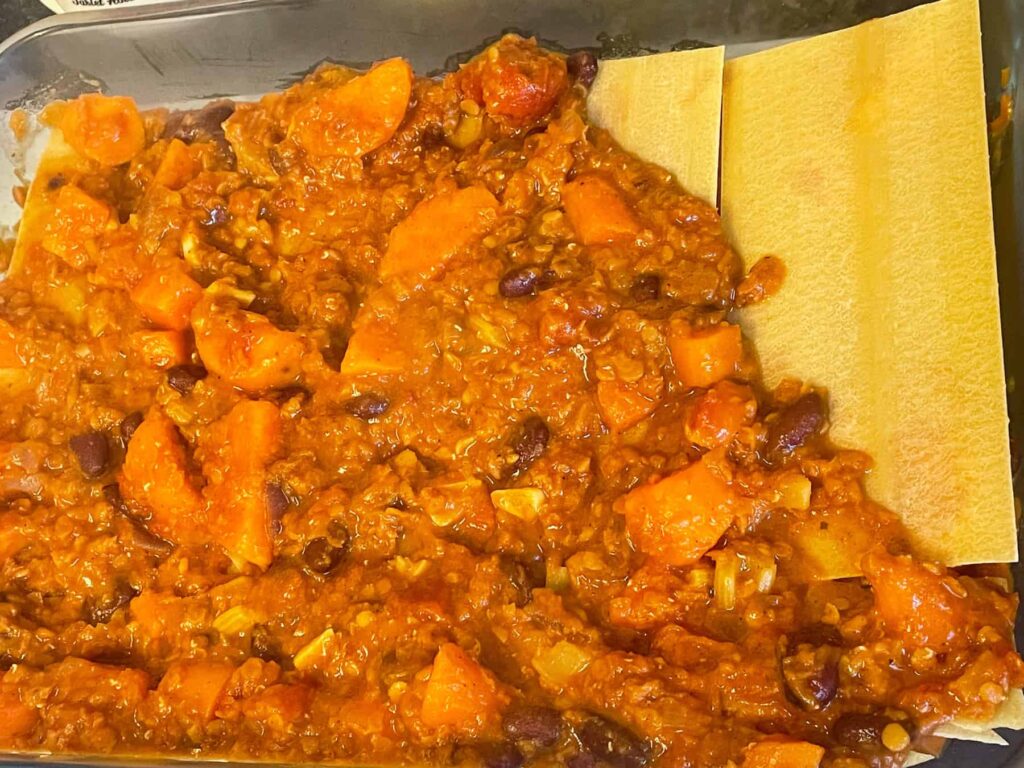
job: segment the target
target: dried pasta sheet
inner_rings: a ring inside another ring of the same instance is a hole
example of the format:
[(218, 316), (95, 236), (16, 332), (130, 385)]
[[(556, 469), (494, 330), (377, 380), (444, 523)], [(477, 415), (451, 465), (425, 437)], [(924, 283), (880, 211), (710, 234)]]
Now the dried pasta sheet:
[(991, 209), (977, 0), (942, 0), (901, 14), (726, 62), (724, 75), (721, 209), (726, 228), (749, 265), (767, 253), (781, 256), (789, 270), (785, 285), (773, 299), (742, 312), (741, 322), (757, 346), (768, 385), (793, 376), (828, 388), (832, 409), (831, 435), (838, 445), (865, 449), (877, 460), (867, 484), (871, 495), (901, 516), (920, 552), (950, 565), (1013, 561), (1017, 556)]
[(717, 47), (651, 55), (633, 58), (601, 61), (597, 78), (588, 97), (589, 116), (594, 123), (607, 130), (627, 150), (670, 171), (682, 187), (692, 194), (714, 204), (717, 200), (722, 86), (724, 49)]
[(89, 161), (76, 153), (65, 141), (61, 132), (55, 129), (49, 131), (49, 136), (28, 192), (23, 214), (18, 227), (18, 234), (7, 274), (13, 275), (22, 271), (40, 248), (45, 231), (45, 223), (55, 215), (52, 201), (53, 189), (48, 187), (55, 176), (71, 181), (77, 173), (89, 168)]

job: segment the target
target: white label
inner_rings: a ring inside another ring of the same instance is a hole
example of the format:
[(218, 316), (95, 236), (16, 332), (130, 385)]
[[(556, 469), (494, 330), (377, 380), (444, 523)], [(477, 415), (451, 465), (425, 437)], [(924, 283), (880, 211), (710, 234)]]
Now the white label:
[(50, 10), (56, 13), (62, 13), (70, 11), (88, 10), (157, 4), (168, 0), (41, 0)]

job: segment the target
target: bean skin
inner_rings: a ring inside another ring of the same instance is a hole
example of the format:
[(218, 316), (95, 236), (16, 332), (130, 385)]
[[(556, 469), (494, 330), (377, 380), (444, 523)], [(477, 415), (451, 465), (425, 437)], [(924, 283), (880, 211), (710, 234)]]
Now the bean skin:
[(788, 697), (806, 710), (813, 711), (821, 710), (828, 706), (837, 694), (839, 685), (838, 649), (826, 647), (815, 649), (805, 647), (793, 655), (785, 657), (782, 661), (782, 674)]
[(520, 768), (524, 762), (524, 757), (520, 751), (512, 744), (505, 743), (494, 747), (486, 757), (484, 764), (487, 768)]
[(118, 609), (128, 605), (132, 598), (140, 593), (127, 582), (120, 582), (115, 585), (113, 593), (100, 601), (88, 600), (83, 606), (84, 620), (93, 627), (101, 624), (107, 624), (111, 619)]
[(874, 747), (881, 747), (881, 734), (885, 727), (890, 721), (886, 718), (878, 715), (850, 713), (841, 716), (832, 726), (831, 732), (832, 738), (841, 745), (853, 748)]
[(823, 428), (825, 421), (825, 403), (817, 392), (808, 392), (782, 411), (777, 420), (772, 423), (769, 428), (766, 448), (769, 461), (777, 463), (790, 454)]
[(580, 50), (569, 55), (566, 62), (568, 73), (571, 79), (579, 83), (586, 88), (590, 87), (595, 79), (598, 71), (598, 60), (592, 52), (585, 50)]
[(144, 419), (144, 415), (140, 412), (136, 411), (125, 416), (121, 421), (119, 425), (119, 432), (123, 445), (127, 446), (136, 430), (141, 424)]
[(195, 386), (199, 381), (205, 379), (207, 375), (207, 370), (203, 366), (191, 364), (185, 364), (170, 368), (167, 372), (167, 381), (169, 386), (183, 395), (188, 394)]
[(499, 279), (499, 293), (505, 298), (518, 298), (536, 294), (541, 275), (541, 269), (535, 266), (524, 266), (509, 270)]
[(522, 422), (520, 434), (515, 440), (512, 445), (517, 457), (513, 466), (513, 473), (518, 474), (526, 470), (546, 451), (550, 438), (550, 431), (544, 420), (537, 416), (530, 416)]
[(290, 505), (289, 499), (280, 486), (276, 483), (268, 483), (266, 487), (266, 496), (268, 513), (271, 524), (271, 528), (274, 533), (280, 533), (283, 529), (282, 518)]
[(560, 713), (556, 710), (544, 707), (524, 706), (511, 709), (505, 716), (503, 723), (503, 730), (508, 738), (515, 741), (525, 741), (543, 747), (549, 747), (557, 742), (561, 732), (563, 721)]
[(76, 457), (82, 473), (89, 478), (97, 478), (106, 472), (108, 465), (110, 452), (106, 436), (100, 432), (94, 431), (70, 438), (69, 445)]
[(388, 398), (378, 393), (369, 392), (355, 397), (346, 402), (344, 406), (347, 412), (364, 421), (368, 421), (386, 413), (390, 406)]
[(661, 287), (661, 277), (656, 274), (646, 273), (637, 276), (630, 289), (630, 295), (633, 300), (637, 302), (641, 302), (655, 300), (660, 297)]
[(645, 743), (628, 730), (603, 718), (593, 716), (576, 729), (577, 737), (584, 751), (598, 760), (615, 768), (643, 768), (650, 763), (650, 750)]
[(316, 537), (308, 542), (304, 547), (302, 553), (302, 560), (308, 569), (316, 573), (327, 574), (339, 566), (344, 559), (347, 548), (335, 546), (325, 537)]

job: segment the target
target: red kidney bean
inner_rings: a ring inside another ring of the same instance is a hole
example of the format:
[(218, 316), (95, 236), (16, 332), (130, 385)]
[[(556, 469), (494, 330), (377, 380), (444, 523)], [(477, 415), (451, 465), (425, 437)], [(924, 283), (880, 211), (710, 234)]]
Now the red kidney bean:
[(512, 445), (517, 457), (512, 468), (514, 474), (518, 474), (526, 470), (546, 451), (550, 438), (550, 431), (543, 419), (535, 415), (526, 418), (522, 423), (519, 435), (515, 438)]
[(362, 420), (368, 421), (384, 414), (390, 408), (390, 402), (388, 398), (378, 393), (369, 392), (350, 399), (344, 405), (345, 411)]
[(100, 432), (94, 431), (72, 437), (68, 444), (76, 457), (82, 473), (89, 478), (95, 478), (104, 474), (107, 469), (110, 452), (106, 436)]
[(591, 86), (596, 77), (598, 70), (598, 61), (593, 52), (585, 50), (579, 50), (569, 55), (566, 62), (568, 73), (571, 79), (587, 88)]
[(541, 747), (549, 747), (557, 742), (561, 733), (563, 722), (561, 715), (558, 711), (547, 707), (529, 706), (521, 706), (509, 710), (506, 714), (503, 721), (503, 729), (507, 737), (514, 741), (525, 741)]
[(326, 537), (316, 537), (307, 542), (302, 551), (302, 561), (310, 571), (321, 574), (328, 574), (342, 563), (347, 551), (347, 547), (334, 546)]
[(144, 415), (140, 412), (136, 411), (125, 416), (121, 421), (119, 425), (119, 432), (123, 445), (127, 446), (136, 430), (144, 420)]
[(650, 763), (650, 750), (648, 745), (624, 727), (600, 717), (592, 716), (576, 729), (576, 734), (583, 750), (598, 760), (615, 768), (643, 768)]
[(769, 425), (766, 449), (769, 462), (778, 462), (820, 431), (825, 423), (825, 403), (817, 392), (808, 392), (780, 412), (777, 419)]
[(506, 272), (499, 280), (499, 293), (505, 298), (519, 298), (535, 294), (544, 271), (539, 267), (531, 265), (530, 266), (516, 267)]
[(193, 364), (183, 364), (168, 369), (167, 374), (167, 382), (170, 387), (183, 395), (188, 394), (195, 386), (199, 381), (205, 379), (208, 374), (204, 366)]

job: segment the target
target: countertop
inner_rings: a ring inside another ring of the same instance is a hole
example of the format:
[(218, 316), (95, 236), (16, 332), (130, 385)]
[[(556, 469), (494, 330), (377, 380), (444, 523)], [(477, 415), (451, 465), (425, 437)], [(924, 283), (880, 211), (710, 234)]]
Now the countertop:
[(4, 39), (36, 20), (49, 16), (51, 12), (38, 0), (0, 0), (0, 40)]

